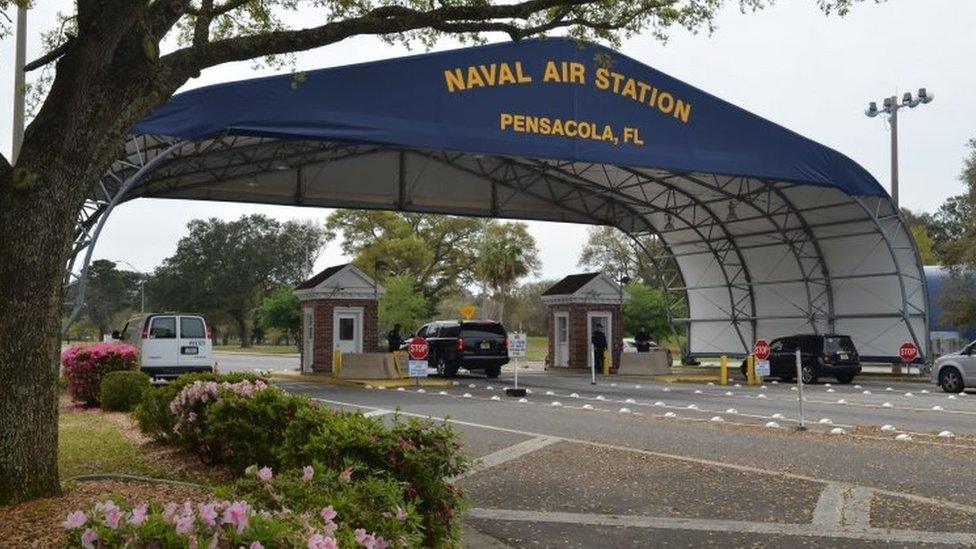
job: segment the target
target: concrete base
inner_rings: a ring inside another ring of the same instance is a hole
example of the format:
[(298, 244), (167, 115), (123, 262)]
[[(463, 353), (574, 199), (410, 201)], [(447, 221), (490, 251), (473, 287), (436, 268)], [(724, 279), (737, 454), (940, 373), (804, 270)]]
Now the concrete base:
[(620, 359), (620, 366), (617, 373), (621, 375), (667, 375), (671, 373), (670, 365), (668, 362), (668, 354), (666, 350), (651, 350), (650, 352), (644, 353), (622, 353)]
[(400, 379), (391, 353), (343, 353), (341, 357), (341, 367), (336, 377), (343, 379), (368, 380), (396, 380)]

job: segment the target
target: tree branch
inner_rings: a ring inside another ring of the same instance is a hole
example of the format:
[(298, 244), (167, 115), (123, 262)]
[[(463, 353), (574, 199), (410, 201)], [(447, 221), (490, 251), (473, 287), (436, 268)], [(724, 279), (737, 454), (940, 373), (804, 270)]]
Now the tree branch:
[[(504, 5), (478, 5), (444, 6), (426, 11), (421, 11), (401, 6), (385, 6), (374, 9), (364, 15), (305, 29), (273, 32), (232, 38), (181, 49), (165, 56), (162, 61), (181, 73), (194, 73), (206, 68), (233, 61), (240, 61), (262, 56), (302, 51), (334, 43), (355, 35), (368, 34), (396, 34), (424, 28), (442, 28), (451, 32), (471, 32), (499, 30), (524, 37), (515, 24), (507, 24), (494, 20), (503, 19), (527, 19), (533, 15), (552, 8), (567, 8), (597, 3), (601, 0), (527, 0), (519, 3)], [(578, 18), (550, 26), (542, 25), (528, 29), (550, 29), (573, 24), (591, 25), (589, 21)]]
[(75, 41), (75, 37), (71, 35), (67, 35), (66, 40), (61, 44), (49, 52), (35, 60), (25, 65), (24, 70), (26, 72), (30, 72), (46, 65), (58, 59), (68, 52)]

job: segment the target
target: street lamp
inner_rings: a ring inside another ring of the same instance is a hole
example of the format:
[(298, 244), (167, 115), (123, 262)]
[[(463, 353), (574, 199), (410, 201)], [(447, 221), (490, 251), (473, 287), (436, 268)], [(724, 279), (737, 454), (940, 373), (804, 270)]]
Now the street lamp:
[(889, 114), (888, 119), (891, 126), (891, 194), (895, 207), (899, 207), (898, 178), (898, 167), (897, 114), (900, 109), (904, 107), (914, 108), (922, 104), (930, 103), (934, 98), (934, 94), (928, 92), (926, 88), (919, 88), (917, 96), (913, 97), (911, 92), (905, 93), (900, 103), (896, 95), (883, 99), (882, 108), (878, 108), (877, 102), (871, 101), (865, 111), (866, 116), (873, 118), (882, 113)]

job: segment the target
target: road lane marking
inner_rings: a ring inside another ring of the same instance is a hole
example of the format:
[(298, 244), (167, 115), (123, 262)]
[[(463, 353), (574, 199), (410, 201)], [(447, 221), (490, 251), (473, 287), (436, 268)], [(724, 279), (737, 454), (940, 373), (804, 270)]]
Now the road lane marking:
[(538, 436), (508, 447), (487, 455), (479, 459), (477, 464), (467, 472), (452, 478), (450, 482), (455, 482), (481, 472), (487, 469), (516, 459), (560, 441), (557, 439), (546, 436)]
[(589, 513), (527, 511), (522, 510), (475, 508), (468, 511), (469, 518), (498, 521), (569, 524), (596, 526), (705, 531), (712, 532), (802, 536), (809, 537), (865, 540), (904, 543), (931, 543), (976, 545), (976, 534), (898, 530), (875, 528), (859, 529), (827, 528), (819, 524), (805, 524), (743, 521), (670, 517), (658, 517), (638, 515), (613, 515)]
[(377, 417), (387, 415), (393, 413), (393, 410), (381, 409), (377, 408), (367, 412), (363, 413), (363, 416), (368, 417)]
[[(534, 432), (433, 416), (429, 414), (412, 413), (398, 410), (397, 414), (404, 416), (515, 434), (531, 437), (546, 437), (561, 441), (599, 448), (627, 452), (714, 467), (810, 482), (820, 484), (828, 484), (836, 481), (817, 478), (799, 474), (776, 470), (768, 470), (750, 466), (666, 453), (619, 445)], [(976, 515), (976, 507), (964, 504), (908, 493), (866, 486), (857, 485), (878, 494), (908, 499), (920, 503), (944, 507), (972, 515)], [(312, 400), (331, 404), (369, 410), (378, 409), (374, 406), (340, 401), (311, 396)]]

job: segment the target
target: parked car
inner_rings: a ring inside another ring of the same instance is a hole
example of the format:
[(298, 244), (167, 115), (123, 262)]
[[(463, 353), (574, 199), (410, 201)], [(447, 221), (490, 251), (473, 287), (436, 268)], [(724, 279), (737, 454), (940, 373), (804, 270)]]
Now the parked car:
[[(822, 377), (832, 377), (842, 384), (850, 383), (861, 371), (860, 358), (851, 338), (845, 335), (827, 334), (829, 335), (797, 335), (774, 339), (770, 344), (770, 375), (779, 377), (784, 381), (793, 381), (796, 376), (796, 366), (795, 353), (798, 348), (801, 352), (801, 366), (803, 383), (813, 383)], [(746, 376), (747, 362), (743, 361), (741, 368), (742, 373)]]
[(932, 376), (932, 382), (940, 386), (947, 393), (958, 393), (969, 387), (976, 387), (976, 340), (957, 352), (948, 354), (937, 358), (931, 370)]
[(214, 367), (212, 339), (212, 331), (203, 316), (198, 314), (169, 312), (142, 314), (130, 318), (121, 332), (113, 332), (113, 338), (121, 340), (137, 348), (140, 353), (140, 366), (142, 371), (154, 378), (161, 379), (173, 379), (185, 373), (204, 372), (212, 372)]
[(430, 348), (428, 360), (430, 366), (436, 368), (438, 375), (453, 378), (462, 367), (468, 370), (483, 370), (488, 378), (498, 378), (502, 366), (508, 363), (507, 333), (503, 325), (498, 322), (487, 320), (449, 320), (432, 322), (421, 327), (416, 335), (424, 338), (429, 342)]

